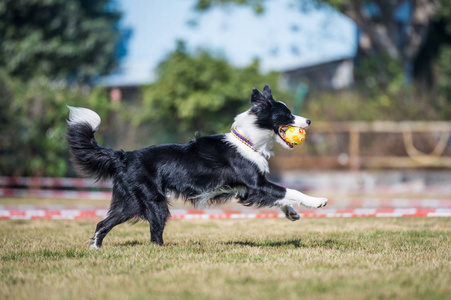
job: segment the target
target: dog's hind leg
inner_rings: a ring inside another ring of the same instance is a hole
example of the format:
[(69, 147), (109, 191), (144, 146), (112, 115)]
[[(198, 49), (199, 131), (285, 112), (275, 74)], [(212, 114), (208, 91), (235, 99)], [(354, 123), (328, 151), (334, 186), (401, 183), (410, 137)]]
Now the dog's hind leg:
[(147, 208), (146, 211), (146, 215), (150, 225), (151, 242), (159, 245), (163, 245), (163, 233), (165, 226), (166, 222), (170, 215), (167, 202), (166, 197), (162, 196), (159, 196), (146, 203)]
[(101, 247), (104, 238), (109, 232), (114, 227), (130, 219), (131, 218), (124, 215), (120, 215), (111, 210), (110, 209), (109, 215), (103, 220), (97, 224), (96, 230), (90, 246), (93, 249), (97, 249)]

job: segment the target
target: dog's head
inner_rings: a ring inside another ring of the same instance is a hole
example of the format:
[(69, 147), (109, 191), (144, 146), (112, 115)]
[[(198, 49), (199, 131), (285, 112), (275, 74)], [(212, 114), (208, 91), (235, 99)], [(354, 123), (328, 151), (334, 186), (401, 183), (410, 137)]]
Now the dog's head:
[(288, 149), (294, 148), (291, 144), (285, 140), (285, 132), (288, 126), (300, 127), (306, 129), (310, 126), (311, 121), (302, 117), (293, 115), (289, 108), (282, 102), (274, 99), (269, 85), (266, 85), (263, 90), (263, 93), (254, 87), (251, 96), (251, 101), (252, 107), (250, 111), (257, 117), (256, 124), (259, 128), (275, 131), (275, 140), (284, 147)]

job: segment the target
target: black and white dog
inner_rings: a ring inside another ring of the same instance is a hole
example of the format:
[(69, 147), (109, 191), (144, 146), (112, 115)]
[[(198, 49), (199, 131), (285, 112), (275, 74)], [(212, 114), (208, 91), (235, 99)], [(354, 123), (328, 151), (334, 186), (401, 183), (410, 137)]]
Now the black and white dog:
[(307, 196), (298, 191), (279, 186), (268, 181), (265, 176), (269, 171), (267, 159), (272, 155), (271, 149), (274, 141), (289, 149), (293, 147), (285, 140), (285, 127), (290, 125), (307, 129), (311, 123), (308, 119), (293, 115), (284, 103), (274, 100), (269, 85), (265, 85), (263, 93), (254, 88), (251, 95), (251, 109), (236, 116), (230, 133), (197, 138), (184, 144), (157, 145), (129, 152), (103, 148), (95, 141), (94, 134), (100, 125), (101, 119), (94, 111), (84, 108), (70, 107), (67, 137), (74, 163), (84, 175), (113, 179), (113, 195), (107, 218), (98, 223), (91, 245), (92, 249), (101, 247), (103, 239), (113, 227), (133, 218), (140, 218), (150, 221), (151, 242), (163, 245), (163, 230), (170, 214), (167, 200), (179, 196), (195, 205), (222, 203), (234, 197), (242, 204), (271, 207), (279, 206), (289, 220), (295, 221), (300, 218), (292, 206), (298, 204), (312, 209), (326, 206), (328, 199)]

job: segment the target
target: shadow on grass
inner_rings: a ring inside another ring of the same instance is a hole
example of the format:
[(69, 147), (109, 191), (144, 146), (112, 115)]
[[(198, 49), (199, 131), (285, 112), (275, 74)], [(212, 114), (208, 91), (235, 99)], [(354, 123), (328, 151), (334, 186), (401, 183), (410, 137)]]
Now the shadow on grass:
[[(273, 240), (251, 241), (246, 240), (240, 241), (233, 241), (219, 242), (219, 244), (227, 246), (255, 247), (271, 247), (278, 248), (282, 247), (305, 248), (313, 248), (334, 249), (343, 248), (343, 245), (336, 241), (331, 239), (321, 240), (311, 240), (304, 242), (299, 238), (294, 239), (280, 240)], [(186, 241), (180, 242), (175, 241), (169, 242), (164, 244), (164, 246), (172, 247), (189, 246), (195, 246), (199, 247), (205, 246), (209, 242), (195, 240), (191, 240), (187, 242)], [(144, 245), (154, 245), (143, 241), (132, 240), (134, 241), (128, 241), (115, 243), (112, 245), (119, 247), (124, 247)]]
[(291, 240), (277, 241), (273, 241), (267, 240), (259, 242), (251, 241), (231, 241), (223, 243), (226, 245), (242, 246), (259, 247), (274, 247), (293, 246), (299, 248), (306, 247), (306, 245), (302, 243), (301, 239), (293, 239)]
[(287, 240), (277, 241), (269, 240), (265, 240), (260, 242), (250, 241), (233, 241), (225, 242), (224, 245), (244, 246), (255, 247), (284, 247), (305, 248), (318, 248), (335, 249), (338, 247), (337, 243), (333, 240), (329, 239), (325, 240), (320, 240), (309, 243), (305, 243), (300, 239), (291, 239)]
[(146, 243), (142, 241), (132, 240), (134, 241), (128, 241), (116, 243), (112, 244), (115, 246), (121, 246), (123, 247), (128, 246), (132, 246), (145, 245)]

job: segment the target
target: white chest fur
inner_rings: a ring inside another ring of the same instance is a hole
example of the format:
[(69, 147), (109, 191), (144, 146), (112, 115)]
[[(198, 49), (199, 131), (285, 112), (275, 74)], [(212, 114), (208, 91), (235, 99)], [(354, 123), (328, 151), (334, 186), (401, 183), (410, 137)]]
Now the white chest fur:
[(236, 147), (238, 152), (244, 157), (256, 165), (263, 174), (269, 173), (268, 159), (272, 154), (271, 149), (273, 145), (274, 137), (274, 132), (271, 130), (259, 128), (257, 124), (257, 117), (248, 110), (236, 116), (232, 128), (235, 128), (238, 132), (252, 143), (254, 148), (259, 151), (256, 151), (244, 143), (238, 138), (231, 133), (226, 134), (225, 141)]
[(227, 133), (226, 136), (225, 141), (232, 145), (236, 147), (238, 152), (245, 158), (247, 159), (256, 165), (263, 174), (268, 173), (269, 173), (269, 169), (268, 160), (259, 152), (257, 152), (252, 149), (239, 140), (234, 136), (230, 133)]

